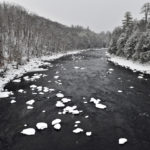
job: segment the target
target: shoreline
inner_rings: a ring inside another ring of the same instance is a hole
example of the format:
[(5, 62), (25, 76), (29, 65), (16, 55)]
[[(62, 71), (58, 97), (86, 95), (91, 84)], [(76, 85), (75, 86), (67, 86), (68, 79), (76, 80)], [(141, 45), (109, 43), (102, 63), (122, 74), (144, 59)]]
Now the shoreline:
[(108, 57), (108, 61), (114, 63), (114, 64), (125, 68), (128, 69), (132, 70), (134, 72), (139, 72), (141, 73), (150, 75), (150, 62), (148, 63), (141, 64), (140, 62), (136, 61), (128, 60), (125, 58), (113, 55), (112, 55), (107, 52), (106, 55)]
[[(14, 68), (12, 64), (9, 64), (7, 69), (9, 69), (4, 73), (4, 77), (0, 77), (0, 95), (1, 95), (3, 91), (4, 93), (4, 89), (5, 85), (15, 78), (19, 78), (20, 77), (24, 74), (28, 72), (41, 71), (46, 71), (41, 69), (40, 70), (39, 66), (44, 65), (44, 61), (52, 61), (60, 58), (66, 56), (70, 55), (79, 54), (85, 51), (86, 51), (90, 50), (88, 49), (84, 50), (76, 50), (70, 51), (63, 53), (55, 53), (49, 56), (43, 56), (39, 58), (32, 58), (30, 61), (23, 65), (19, 66), (19, 68), (17, 69)], [(1, 70), (2, 72), (2, 69)]]

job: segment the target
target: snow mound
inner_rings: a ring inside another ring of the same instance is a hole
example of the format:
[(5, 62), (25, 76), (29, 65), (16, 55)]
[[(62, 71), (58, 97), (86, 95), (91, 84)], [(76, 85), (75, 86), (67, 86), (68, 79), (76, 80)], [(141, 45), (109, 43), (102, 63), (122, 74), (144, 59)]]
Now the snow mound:
[(21, 131), (21, 133), (25, 135), (35, 135), (35, 129), (33, 128), (28, 128)]
[(42, 130), (46, 129), (47, 127), (48, 129), (48, 124), (43, 122), (38, 123), (36, 125), (37, 129)]

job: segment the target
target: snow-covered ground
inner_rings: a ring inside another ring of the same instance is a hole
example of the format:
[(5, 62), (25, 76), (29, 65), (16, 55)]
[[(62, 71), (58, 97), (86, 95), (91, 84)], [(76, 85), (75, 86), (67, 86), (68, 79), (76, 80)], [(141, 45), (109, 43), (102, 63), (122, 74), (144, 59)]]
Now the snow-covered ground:
[[(69, 51), (65, 53), (62, 53), (54, 54), (50, 56), (44, 56), (40, 58), (33, 58), (26, 64), (18, 67), (20, 68), (16, 69), (11, 65), (11, 64), (7, 66), (7, 70), (8, 69), (5, 73), (4, 78), (0, 77), (0, 95), (2, 94), (1, 91), (2, 92), (4, 87), (8, 82), (12, 80), (16, 77), (20, 77), (21, 76), (25, 73), (27, 72), (40, 71), (45, 71), (45, 69), (42, 69), (38, 67), (45, 64), (44, 61), (48, 61), (58, 59), (64, 56), (75, 54), (81, 53), (82, 52), (87, 50), (77, 50), (75, 51)], [(0, 69), (0, 72), (4, 71), (2, 70), (4, 69)], [(15, 81), (19, 82), (19, 80), (17, 80)]]
[(150, 74), (150, 63), (146, 63), (142, 64), (141, 63), (137, 61), (127, 60), (126, 58), (120, 57), (113, 55), (111, 55), (107, 53), (106, 54), (108, 57), (108, 61), (112, 62), (116, 65), (118, 65), (129, 69), (135, 71), (133, 72), (138, 72), (136, 71), (146, 74)]

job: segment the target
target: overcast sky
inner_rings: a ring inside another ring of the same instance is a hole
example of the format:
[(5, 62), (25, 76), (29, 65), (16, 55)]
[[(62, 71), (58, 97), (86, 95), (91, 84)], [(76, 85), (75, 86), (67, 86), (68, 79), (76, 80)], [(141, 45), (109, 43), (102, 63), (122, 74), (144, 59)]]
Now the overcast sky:
[[(85, 27), (89, 26), (90, 28), (96, 32), (106, 31), (108, 30), (112, 31), (113, 28), (121, 24), (121, 19), (122, 21), (125, 12), (127, 11), (131, 11), (133, 15), (134, 18), (141, 18), (140, 11), (141, 7), (144, 3), (150, 1), (148, 0), (7, 0), (7, 2), (14, 2), (21, 5), (26, 8), (30, 11), (35, 13), (39, 15), (61, 23), (67, 25), (81, 25)], [(0, 0), (1, 1), (6, 1), (4, 0)]]

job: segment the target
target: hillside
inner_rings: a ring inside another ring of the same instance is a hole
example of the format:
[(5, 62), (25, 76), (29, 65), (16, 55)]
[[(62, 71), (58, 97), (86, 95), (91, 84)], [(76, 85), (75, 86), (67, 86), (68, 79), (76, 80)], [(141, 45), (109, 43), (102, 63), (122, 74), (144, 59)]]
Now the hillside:
[(18, 65), (30, 60), (30, 58), (35, 57), (40, 57), (44, 55), (51, 55), (52, 53), (63, 52), (70, 50), (79, 49), (84, 49), (98, 47), (107, 47), (110, 36), (110, 32), (97, 34), (92, 31), (88, 28), (86, 29), (80, 26), (75, 26), (69, 27), (42, 17), (32, 13), (30, 13), (22, 7), (18, 5), (14, 5), (6, 3), (1, 3), (0, 6), (0, 65), (1, 67), (9, 63), (16, 62)]

